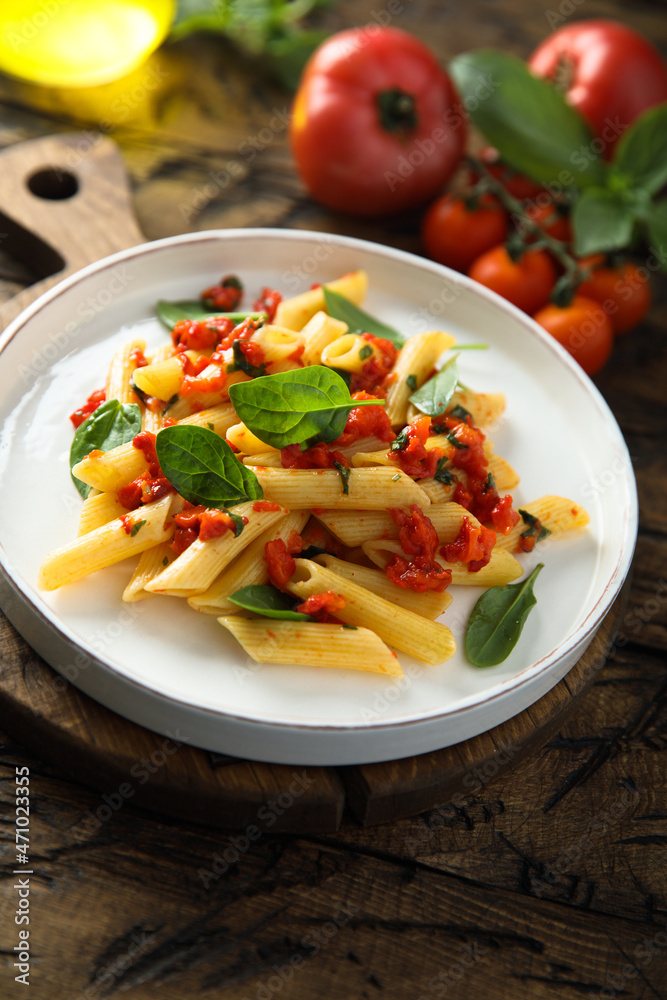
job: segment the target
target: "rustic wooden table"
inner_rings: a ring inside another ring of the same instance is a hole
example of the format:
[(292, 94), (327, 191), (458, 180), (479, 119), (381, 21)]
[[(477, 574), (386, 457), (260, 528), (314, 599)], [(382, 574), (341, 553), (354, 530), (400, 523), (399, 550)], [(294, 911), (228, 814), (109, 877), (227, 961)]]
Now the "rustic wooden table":
[[(86, 820), (102, 799), (5, 738), (0, 748), (4, 790), (0, 803), (5, 851), (0, 902), (0, 997), (22, 996), (12, 967), (17, 895), (13, 886), (14, 768), (29, 766), (31, 778), (31, 994), (43, 1000), (87, 1000), (126, 993), (139, 1000), (192, 997), (269, 998), (487, 998), (661, 997), (667, 995), (667, 802), (660, 757), (666, 743), (667, 530), (665, 434), (667, 430), (667, 300), (659, 288), (648, 321), (622, 342), (597, 382), (620, 422), (635, 464), (641, 504), (641, 525), (628, 611), (608, 661), (567, 722), (545, 747), (516, 763), (468, 775), (455, 802), (416, 817), (365, 829), (346, 817), (337, 834), (328, 836), (263, 836), (253, 841), (143, 812), (128, 801), (102, 824)], [(289, 99), (214, 41), (198, 37), (164, 48), (128, 80), (92, 91), (52, 91), (0, 80), (0, 146), (60, 131), (83, 130), (92, 145), (101, 133), (118, 141), (131, 175), (138, 219), (148, 239), (204, 228), (269, 225), (348, 233), (418, 252), (416, 216), (378, 225), (331, 215), (305, 197), (285, 142)], [(667, 48), (667, 23), (662, 3), (648, 1), (628, 9), (618, 0), (589, 0), (585, 3), (509, 0), (501, 8), (487, 0), (447, 5), (426, 0), (404, 0), (391, 21), (425, 39), (443, 59), (469, 47), (496, 46), (525, 56), (561, 17), (616, 16)], [(322, 17), (331, 30), (384, 18), (385, 6), (349, 1)], [(0, 297), (6, 300), (39, 277), (0, 253)]]

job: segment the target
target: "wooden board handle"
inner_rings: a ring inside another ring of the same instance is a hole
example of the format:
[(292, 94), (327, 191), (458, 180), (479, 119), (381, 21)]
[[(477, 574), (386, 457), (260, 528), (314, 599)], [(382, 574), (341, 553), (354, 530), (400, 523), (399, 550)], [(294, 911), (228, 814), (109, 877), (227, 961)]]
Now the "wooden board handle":
[(144, 241), (134, 214), (126, 170), (117, 146), (108, 138), (89, 133), (65, 133), (24, 142), (11, 147), (0, 154), (0, 229), (4, 235), (3, 247), (26, 263), (41, 279), (0, 308), (0, 327), (4, 327), (43, 292), (76, 270), (107, 255)]

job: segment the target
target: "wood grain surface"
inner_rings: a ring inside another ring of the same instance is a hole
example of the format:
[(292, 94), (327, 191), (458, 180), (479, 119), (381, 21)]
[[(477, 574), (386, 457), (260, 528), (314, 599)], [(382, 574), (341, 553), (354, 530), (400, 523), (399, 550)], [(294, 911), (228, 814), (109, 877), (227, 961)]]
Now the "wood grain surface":
[[(0, 747), (3, 870), (0, 900), (0, 997), (19, 997), (23, 988), (13, 980), (12, 950), (17, 942), (14, 860), (14, 767), (30, 766), (32, 806), (30, 831), (32, 994), (42, 1000), (69, 1000), (128, 995), (138, 1000), (202, 998), (393, 998), (397, 1000), (619, 997), (640, 1000), (667, 995), (667, 795), (665, 791), (667, 603), (667, 457), (667, 303), (659, 286), (648, 321), (619, 344), (609, 366), (596, 381), (622, 426), (635, 464), (641, 507), (641, 525), (629, 604), (607, 662), (568, 719), (541, 750), (494, 770), (470, 772), (446, 805), (414, 817), (366, 828), (346, 816), (336, 834), (297, 837), (249, 829), (225, 835), (184, 819), (157, 819), (111, 785), (103, 795), (70, 780), (43, 751), (37, 756), (6, 737)], [(284, 133), (289, 99), (211, 39), (190, 39), (163, 49), (126, 81), (89, 91), (54, 91), (0, 79), (0, 146), (57, 132), (85, 131), (87, 137), (72, 155), (83, 161), (107, 135), (118, 141), (130, 171), (137, 218), (148, 239), (217, 226), (283, 225), (356, 235), (417, 251), (418, 218), (411, 214), (381, 226), (332, 215), (309, 201), (295, 176)], [(461, 5), (405, 0), (394, 22), (426, 39), (443, 60), (463, 49), (492, 44), (524, 56), (570, 8), (544, 2), (475, 0)], [(667, 32), (663, 4), (584, 0), (574, 16), (617, 16), (645, 33), (666, 50)], [(0, 243), (0, 293), (4, 301), (44, 275), (39, 266), (4, 255)], [(330, 29), (371, 21), (381, 7), (356, 1), (338, 4), (321, 17)], [(137, 760), (136, 787), (155, 780), (146, 766)], [(596, 489), (614, 489), (612, 472)]]

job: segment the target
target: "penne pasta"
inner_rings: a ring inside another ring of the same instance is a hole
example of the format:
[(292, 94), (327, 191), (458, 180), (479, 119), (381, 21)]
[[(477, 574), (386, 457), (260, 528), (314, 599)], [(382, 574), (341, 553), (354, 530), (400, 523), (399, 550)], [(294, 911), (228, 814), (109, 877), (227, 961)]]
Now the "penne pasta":
[[(538, 520), (551, 534), (556, 535), (571, 531), (580, 531), (588, 525), (590, 520), (589, 516), (583, 507), (566, 498), (548, 495), (520, 507)], [(522, 519), (508, 534), (497, 538), (496, 546), (512, 552), (517, 550), (521, 535), (529, 529), (529, 525)]]
[[(279, 303), (274, 320), (276, 324), (298, 332), (311, 320), (316, 313), (326, 310), (323, 290), (321, 286)], [(368, 284), (368, 278), (366, 272), (359, 270), (327, 283), (327, 287), (360, 306), (365, 296)]]
[[(368, 539), (394, 539), (399, 537), (399, 529), (388, 510), (362, 511), (318, 510), (315, 516), (345, 545), (351, 547), (359, 546)], [(464, 508), (458, 504), (450, 502), (441, 504), (432, 504), (426, 512), (441, 542), (452, 542), (458, 533), (465, 515), (473, 525), (478, 526), (480, 522)]]
[(137, 370), (138, 358), (142, 355), (146, 345), (144, 340), (137, 339), (130, 342), (116, 352), (112, 359), (106, 382), (106, 399), (116, 399), (125, 404), (139, 404), (139, 398), (132, 388), (133, 377)]
[(385, 408), (393, 426), (402, 426), (406, 423), (409, 398), (414, 391), (421, 387), (433, 370), (440, 356), (455, 344), (455, 338), (450, 334), (440, 331), (429, 331), (410, 338), (400, 352), (391, 373), (392, 380), (388, 385), (385, 401)]
[(304, 351), (302, 357), (303, 365), (316, 365), (322, 362), (322, 351), (331, 343), (348, 332), (348, 324), (329, 316), (325, 311), (318, 311), (299, 332), (304, 344)]
[(430, 503), (427, 496), (413, 480), (404, 473), (390, 469), (364, 470), (351, 470), (348, 481), (348, 494), (344, 493), (342, 477), (337, 470), (323, 469), (276, 469), (258, 466), (253, 468), (267, 497), (291, 509), (320, 508), (383, 509), (387, 506), (398, 506), (416, 504), (421, 507), (428, 507)]
[[(449, 562), (437, 557), (434, 562), (440, 567), (452, 571), (452, 583), (458, 585), (487, 587), (507, 584), (522, 576), (523, 569), (520, 563), (506, 550), (494, 548), (488, 564), (475, 572), (470, 572), (466, 564), (458, 562)], [(364, 542), (361, 548), (371, 561), (383, 569), (394, 555), (406, 556), (398, 541), (381, 539)]]
[(419, 593), (398, 587), (392, 583), (382, 571), (339, 559), (332, 555), (324, 554), (315, 557), (314, 561), (328, 568), (337, 574), (356, 583), (388, 601), (423, 617), (433, 620), (443, 613), (451, 603), (452, 598), (448, 591)]

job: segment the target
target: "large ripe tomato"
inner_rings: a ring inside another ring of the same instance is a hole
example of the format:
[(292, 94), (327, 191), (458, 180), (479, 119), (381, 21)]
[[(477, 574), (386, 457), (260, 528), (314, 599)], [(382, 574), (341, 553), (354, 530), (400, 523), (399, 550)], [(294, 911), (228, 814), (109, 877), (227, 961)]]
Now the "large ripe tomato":
[(425, 203), (437, 193), (456, 170), (466, 141), (465, 113), (450, 80), (429, 49), (416, 38), (399, 29), (388, 27), (370, 31), (364, 28), (351, 29), (332, 36), (317, 49), (305, 69), (295, 101), (290, 130), (292, 149), (302, 178), (312, 195), (330, 208), (364, 216), (377, 216), (396, 212)]
[(613, 344), (613, 330), (611, 322), (599, 302), (581, 295), (575, 295), (570, 304), (564, 308), (550, 303), (534, 315), (534, 319), (550, 333), (578, 362), (588, 375), (596, 374), (607, 361), (611, 353)]
[(464, 273), (478, 256), (505, 240), (508, 227), (507, 214), (493, 197), (484, 194), (475, 207), (469, 207), (463, 197), (452, 194), (447, 194), (436, 200), (427, 211), (422, 224), (422, 241), (429, 256), (438, 262)]
[(640, 268), (629, 262), (614, 267), (596, 266), (588, 279), (579, 286), (578, 291), (581, 295), (594, 299), (601, 304), (610, 318), (615, 334), (622, 334), (630, 330), (640, 322), (647, 312), (651, 301), (651, 294), (648, 273), (645, 268)]
[(604, 156), (609, 159), (619, 136), (644, 110), (667, 100), (667, 68), (659, 54), (649, 41), (628, 26), (614, 21), (601, 19), (575, 22), (559, 29), (537, 48), (529, 60), (530, 67), (537, 75), (553, 80), (565, 93), (568, 101), (587, 119), (594, 133), (604, 144)]
[(518, 261), (513, 261), (504, 246), (500, 245), (486, 252), (476, 259), (468, 271), (469, 276), (499, 294), (525, 312), (532, 314), (546, 304), (557, 277), (556, 269), (548, 253), (540, 249), (534, 250), (530, 249), (523, 253)]

